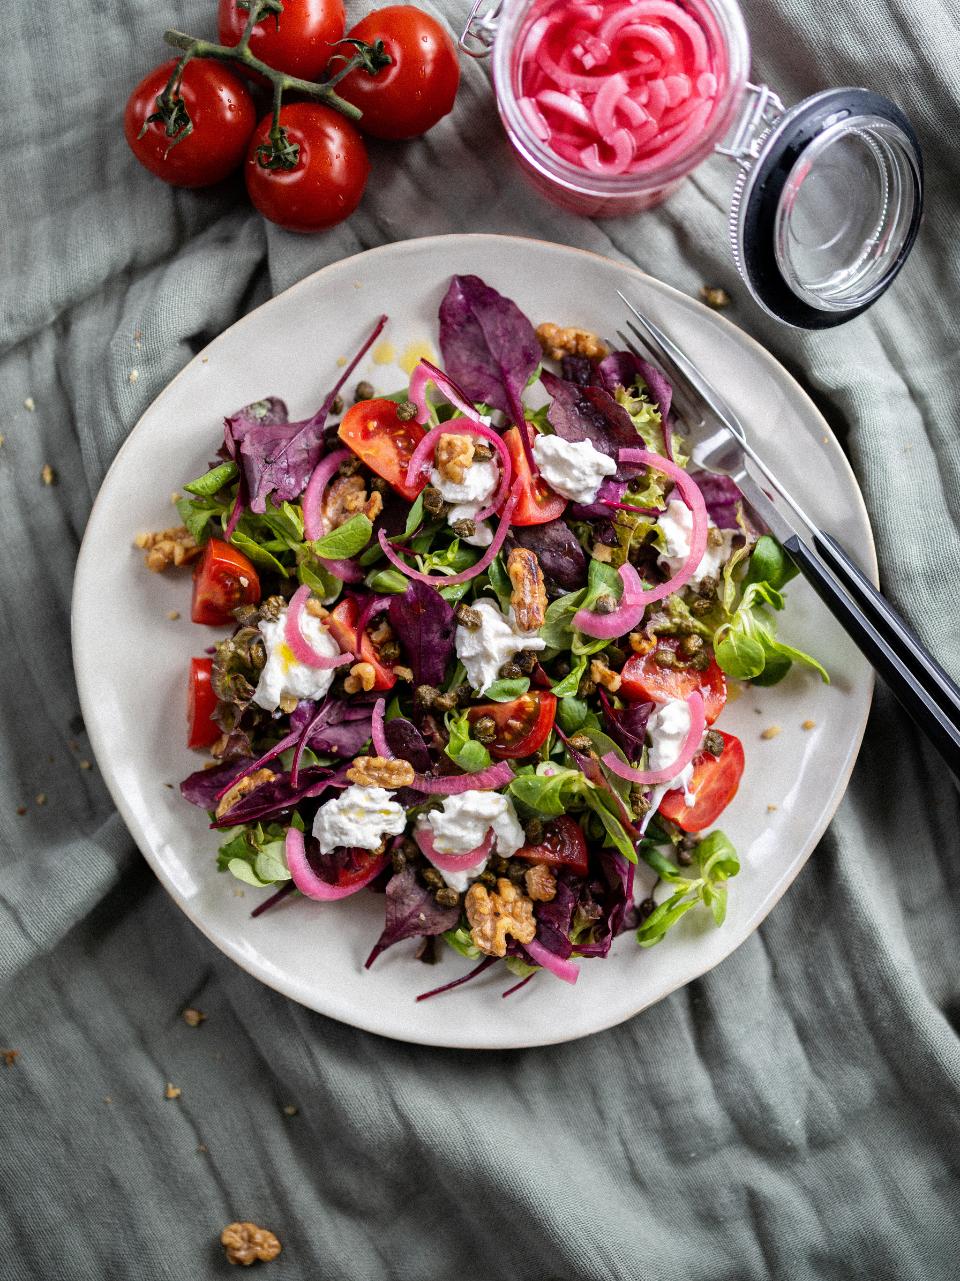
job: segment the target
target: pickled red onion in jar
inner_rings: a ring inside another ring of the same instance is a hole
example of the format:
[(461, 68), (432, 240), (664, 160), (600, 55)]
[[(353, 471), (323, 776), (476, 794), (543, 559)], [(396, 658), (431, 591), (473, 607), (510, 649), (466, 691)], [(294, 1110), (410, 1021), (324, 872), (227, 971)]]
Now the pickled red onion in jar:
[(547, 0), (534, 6), (517, 45), (518, 106), (539, 141), (568, 163), (596, 175), (645, 174), (674, 162), (697, 143), (714, 116), (720, 85), (726, 75), (722, 45), (709, 40), (698, 19), (677, 0)]

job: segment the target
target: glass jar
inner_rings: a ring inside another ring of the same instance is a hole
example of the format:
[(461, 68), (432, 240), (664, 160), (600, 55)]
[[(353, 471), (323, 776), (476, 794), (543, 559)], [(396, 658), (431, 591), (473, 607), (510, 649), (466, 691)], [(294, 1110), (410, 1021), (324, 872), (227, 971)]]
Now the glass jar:
[[(474, 58), (490, 55), (498, 111), (519, 165), (539, 192), (568, 211), (600, 218), (636, 213), (663, 201), (713, 151), (726, 155), (740, 167), (731, 202), (730, 239), (734, 260), (753, 297), (770, 314), (796, 327), (826, 328), (854, 318), (884, 292), (905, 262), (919, 229), (923, 196), (922, 157), (910, 123), (895, 104), (865, 89), (827, 90), (788, 110), (770, 88), (749, 82), (750, 40), (736, 0), (550, 0), (477, 0), (459, 43)], [(682, 84), (689, 98), (644, 123), (657, 71), (644, 83), (643, 58), (657, 68), (656, 48), (635, 34), (616, 71), (591, 77), (591, 47), (611, 66), (620, 46), (605, 34), (650, 33), (657, 20), (682, 24), (673, 31), (675, 48), (682, 46), (688, 63), (661, 82)], [(588, 87), (594, 133), (607, 121), (597, 145), (571, 150), (580, 122), (552, 131), (539, 105), (551, 97), (566, 112), (590, 115), (579, 91)], [(601, 119), (592, 88), (612, 76), (618, 80)], [(625, 168), (620, 155), (605, 163), (600, 152), (614, 154), (618, 132), (632, 158)], [(630, 149), (652, 124), (653, 137)], [(660, 134), (660, 122), (681, 119)], [(570, 47), (581, 62), (572, 69)], [(623, 101), (640, 97), (644, 107)]]

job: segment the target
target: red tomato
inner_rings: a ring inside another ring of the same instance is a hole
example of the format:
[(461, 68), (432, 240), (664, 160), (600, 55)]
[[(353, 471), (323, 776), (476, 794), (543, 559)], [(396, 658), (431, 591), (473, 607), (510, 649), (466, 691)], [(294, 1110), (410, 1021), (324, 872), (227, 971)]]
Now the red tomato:
[(384, 479), (408, 501), (413, 502), (426, 484), (426, 475), (420, 475), (412, 486), (406, 483), (406, 473), (413, 453), (425, 434), (423, 428), (413, 421), (403, 421), (398, 416), (396, 402), (383, 399), (372, 399), (359, 402), (349, 409), (340, 423), (338, 433), (341, 439), (369, 468)]
[[(707, 723), (712, 724), (718, 717), (726, 701), (726, 679), (715, 659), (711, 658), (710, 666), (701, 672), (689, 667), (677, 668), (662, 667), (657, 664), (652, 653), (642, 656), (634, 655), (626, 663), (621, 674), (620, 695), (629, 701), (662, 703), (670, 699), (684, 699), (697, 689), (703, 696)], [(677, 642), (671, 638), (659, 640), (659, 644), (675, 650)]]
[(245, 168), (246, 185), (252, 203), (265, 218), (289, 230), (300, 232), (314, 232), (341, 222), (355, 210), (363, 194), (370, 168), (366, 150), (359, 132), (343, 115), (325, 105), (309, 102), (293, 102), (281, 107), (280, 121), (288, 143), (300, 148), (293, 168), (268, 168), (260, 163), (258, 148), (267, 142), (273, 121), (272, 115), (265, 116), (257, 126), (250, 141)]
[[(342, 0), (283, 0), (282, 14), (266, 14), (254, 27), (249, 44), (250, 52), (276, 70), (310, 81), (318, 80), (330, 57), (330, 46), (342, 38), (345, 27), (345, 15)], [(249, 16), (249, 9), (240, 8), (236, 0), (219, 0), (218, 28), (221, 44), (234, 45), (239, 41)]]
[(190, 660), (187, 715), (188, 723), (187, 747), (192, 748), (204, 748), (211, 745), (221, 736), (222, 730), (211, 718), (216, 709), (218, 701), (211, 685), (212, 659), (208, 657), (197, 657)]
[(256, 113), (249, 89), (229, 66), (211, 59), (192, 59), (185, 67), (179, 89), (179, 96), (192, 124), (192, 131), (174, 144), (162, 120), (147, 120), (158, 111), (157, 99), (163, 92), (177, 60), (171, 60), (149, 72), (130, 94), (124, 113), (124, 133), (131, 150), (145, 168), (171, 185), (192, 188), (218, 183), (241, 164), (256, 123)]
[(541, 747), (553, 726), (557, 703), (557, 697), (546, 691), (532, 690), (514, 700), (504, 703), (489, 703), (470, 708), (467, 713), (469, 722), (473, 723), (481, 717), (490, 716), (496, 721), (497, 733), (494, 741), (487, 745), (491, 755), (498, 759), (520, 758), (531, 755)]
[(567, 500), (552, 490), (539, 476), (534, 483), (517, 427), (512, 427), (502, 435), (513, 462), (514, 479), (521, 481), (521, 495), (513, 514), (511, 523), (524, 526), (543, 524), (558, 518), (564, 511)]
[[(349, 73), (337, 86), (337, 93), (363, 111), (360, 127), (373, 136), (386, 139), (405, 139), (423, 134), (452, 109), (459, 82), (459, 68), (455, 43), (446, 28), (429, 15), (411, 5), (392, 5), (370, 13), (351, 29), (347, 39), (359, 39), (371, 45), (380, 38), (392, 62), (373, 75), (359, 67)], [(349, 45), (343, 45), (343, 52), (349, 55), (352, 51)], [(332, 72), (341, 64), (333, 63)]]
[(357, 847), (346, 847), (336, 851), (331, 855), (322, 855), (316, 861), (315, 870), (329, 883), (341, 888), (347, 888), (364, 880), (369, 874), (371, 866), (382, 857), (376, 852)]
[(584, 834), (579, 824), (569, 816), (564, 815), (546, 822), (542, 841), (535, 845), (525, 845), (516, 851), (513, 857), (534, 863), (542, 863), (555, 867), (567, 866), (579, 876), (588, 875), (588, 848)]
[(220, 626), (233, 623), (232, 610), (243, 604), (255, 604), (260, 601), (261, 590), (258, 576), (254, 567), (248, 558), (234, 547), (219, 539), (211, 538), (206, 545), (194, 571), (191, 617), (194, 622)]
[(683, 789), (676, 789), (667, 793), (661, 802), (658, 812), (687, 832), (699, 832), (712, 825), (736, 794), (744, 768), (744, 754), (741, 741), (735, 736), (717, 730), (723, 740), (723, 751), (718, 758), (705, 751), (694, 758), (694, 769), (690, 789), (695, 798), (694, 806), (685, 805)]
[[(326, 625), (343, 652), (357, 653), (357, 624), (359, 617), (359, 606), (353, 597), (345, 597), (331, 612), (326, 621)], [(382, 660), (376, 647), (365, 630), (359, 641), (359, 661), (368, 662), (375, 670), (374, 690), (389, 690), (396, 682), (396, 676), (391, 667)]]

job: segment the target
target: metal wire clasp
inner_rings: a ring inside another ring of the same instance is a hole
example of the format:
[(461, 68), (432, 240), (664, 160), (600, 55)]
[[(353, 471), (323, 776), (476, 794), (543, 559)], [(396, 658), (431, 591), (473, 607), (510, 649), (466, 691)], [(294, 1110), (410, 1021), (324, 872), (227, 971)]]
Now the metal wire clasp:
[(486, 58), (491, 53), (504, 0), (474, 0), (469, 17), (459, 39), (459, 47), (468, 56), (478, 59)]
[(748, 82), (745, 86), (745, 101), (741, 113), (724, 142), (715, 148), (716, 152), (729, 157), (741, 164), (749, 164), (757, 158), (762, 140), (785, 110), (784, 105), (778, 95), (765, 85), (755, 85)]

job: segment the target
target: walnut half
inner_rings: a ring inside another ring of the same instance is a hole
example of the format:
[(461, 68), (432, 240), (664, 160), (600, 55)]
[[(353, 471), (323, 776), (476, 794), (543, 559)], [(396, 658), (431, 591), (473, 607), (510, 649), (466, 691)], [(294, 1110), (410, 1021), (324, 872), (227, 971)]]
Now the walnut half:
[(355, 759), (347, 771), (346, 777), (353, 783), (361, 786), (394, 789), (412, 785), (416, 773), (408, 761), (397, 759), (388, 759), (377, 756), (362, 756)]
[(510, 551), (507, 562), (507, 569), (512, 588), (510, 601), (519, 630), (526, 632), (536, 631), (544, 625), (547, 600), (543, 575), (535, 552), (526, 548), (517, 546)]
[(528, 896), (535, 902), (548, 902), (556, 898), (557, 888), (557, 879), (545, 863), (537, 863), (525, 871), (524, 878)]
[(596, 335), (589, 331), (572, 327), (563, 327), (547, 322), (538, 326), (536, 332), (542, 350), (547, 357), (559, 361), (565, 355), (577, 355), (595, 359), (603, 358), (609, 352), (606, 344)]
[(435, 457), (437, 469), (441, 476), (455, 484), (463, 484), (465, 470), (472, 465), (475, 451), (474, 441), (469, 435), (449, 432), (441, 435), (437, 443)]
[(276, 1258), (281, 1252), (281, 1244), (274, 1233), (251, 1222), (233, 1222), (223, 1229), (220, 1239), (229, 1263), (249, 1266), (257, 1261), (268, 1262)]
[(465, 900), (466, 913), (471, 927), (471, 938), (480, 951), (488, 955), (502, 957), (506, 955), (507, 936), (511, 936), (521, 943), (529, 943), (534, 939), (536, 930), (531, 899), (521, 895), (514, 884), (507, 878), (498, 878), (495, 892), (490, 893), (482, 883), (474, 883), (467, 892)]

